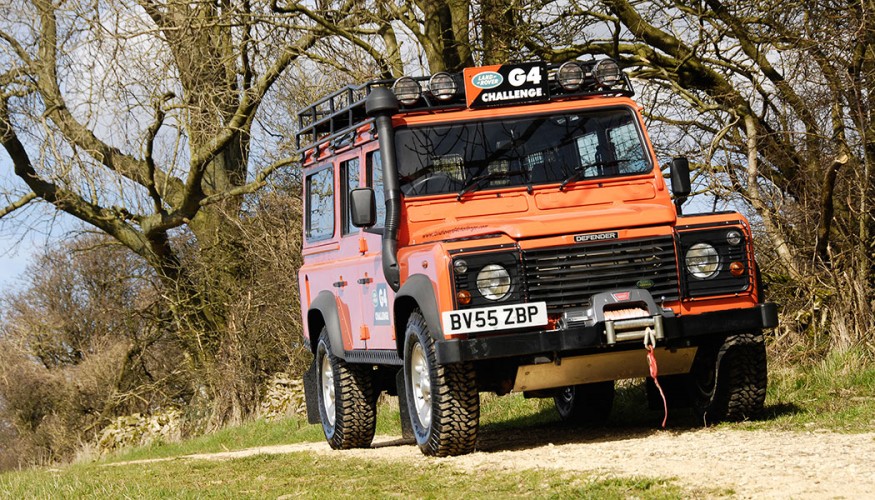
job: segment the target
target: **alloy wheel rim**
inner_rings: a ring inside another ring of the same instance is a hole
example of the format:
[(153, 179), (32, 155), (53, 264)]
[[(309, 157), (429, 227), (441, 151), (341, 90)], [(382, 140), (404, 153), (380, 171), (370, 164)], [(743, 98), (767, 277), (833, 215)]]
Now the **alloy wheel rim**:
[(323, 406), (329, 425), (333, 427), (335, 423), (335, 389), (333, 368), (330, 362), (327, 352), (323, 357), (321, 365), (321, 386), (323, 398)]
[(413, 399), (417, 417), (421, 425), (425, 428), (429, 427), (432, 415), (430, 374), (427, 359), (421, 344), (417, 343), (413, 348), (411, 355), (411, 371), (410, 375), (412, 384)]

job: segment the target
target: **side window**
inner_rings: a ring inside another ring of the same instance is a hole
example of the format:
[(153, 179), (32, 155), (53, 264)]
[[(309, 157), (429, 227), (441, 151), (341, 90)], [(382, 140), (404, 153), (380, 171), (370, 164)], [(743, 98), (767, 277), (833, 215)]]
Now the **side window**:
[(352, 225), (351, 212), (349, 205), (349, 192), (360, 186), (360, 171), (358, 158), (353, 158), (341, 163), (342, 209), (342, 235), (347, 235), (357, 229)]
[(318, 241), (332, 238), (334, 234), (334, 174), (333, 169), (329, 167), (308, 176), (306, 182), (306, 195), (308, 208), (306, 212), (306, 237), (308, 241)]
[(368, 186), (373, 188), (375, 192), (376, 202), (376, 222), (374, 227), (384, 227), (386, 214), (385, 195), (383, 188), (383, 173), (381, 161), (381, 155), (379, 151), (375, 151), (368, 154), (367, 159), (367, 174)]

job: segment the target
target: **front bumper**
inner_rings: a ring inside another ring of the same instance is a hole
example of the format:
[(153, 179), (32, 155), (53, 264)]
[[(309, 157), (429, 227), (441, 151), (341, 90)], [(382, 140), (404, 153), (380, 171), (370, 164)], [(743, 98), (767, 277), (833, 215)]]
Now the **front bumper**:
[[(593, 326), (583, 326), (557, 331), (543, 331), (495, 335), (477, 338), (444, 340), (436, 342), (436, 354), (438, 363), (445, 364), (459, 362), (559, 353), (569, 353), (607, 346), (604, 323), (600, 323)], [(777, 305), (773, 303), (764, 303), (751, 308), (726, 310), (695, 315), (662, 318), (665, 338), (661, 343), (668, 347), (684, 345), (685, 341), (705, 337), (757, 331), (778, 326)]]

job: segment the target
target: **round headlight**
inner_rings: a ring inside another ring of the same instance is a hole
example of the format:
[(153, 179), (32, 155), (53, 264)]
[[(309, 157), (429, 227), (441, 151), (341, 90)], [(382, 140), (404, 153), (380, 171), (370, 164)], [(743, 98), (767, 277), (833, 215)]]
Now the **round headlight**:
[(400, 103), (406, 105), (413, 105), (418, 101), (421, 95), (421, 89), (419, 83), (418, 83), (410, 77), (400, 77), (394, 84), (392, 88), (393, 92)]
[(509, 273), (503, 266), (496, 264), (491, 264), (482, 268), (477, 275), (476, 281), (478, 289), (482, 296), (490, 300), (497, 301), (506, 297), (511, 292), (511, 279)]
[(557, 72), (557, 79), (562, 88), (568, 91), (573, 91), (579, 89), (584, 79), (584, 73), (582, 68), (579, 63), (573, 61), (569, 61), (560, 66)]
[(601, 87), (611, 87), (620, 81), (621, 77), (621, 72), (617, 63), (612, 59), (604, 59), (597, 62), (594, 66), (592, 72), (597, 85)]
[(720, 260), (717, 250), (709, 244), (705, 243), (697, 243), (688, 250), (685, 257), (685, 261), (688, 272), (698, 279), (708, 279), (713, 277), (718, 273)]
[(736, 230), (730, 230), (726, 235), (726, 240), (730, 245), (735, 246), (739, 245), (742, 241), (742, 235), (740, 231)]
[(440, 72), (433, 75), (428, 82), (428, 87), (431, 94), (440, 100), (447, 100), (451, 98), (456, 94), (457, 88), (455, 80), (453, 79), (451, 75), (445, 72)]

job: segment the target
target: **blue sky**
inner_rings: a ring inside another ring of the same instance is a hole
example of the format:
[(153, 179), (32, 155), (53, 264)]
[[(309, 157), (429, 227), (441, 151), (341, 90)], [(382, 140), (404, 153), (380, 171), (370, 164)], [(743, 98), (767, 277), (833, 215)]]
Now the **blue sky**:
[(31, 242), (26, 240), (18, 244), (10, 238), (0, 237), (0, 286), (4, 291), (16, 285), (19, 277), (30, 261), (30, 257), (41, 250)]
[[(66, 231), (64, 221), (70, 217), (61, 214), (55, 220), (46, 220), (46, 211), (32, 210), (25, 214), (12, 214), (7, 216), (0, 225), (0, 291), (5, 291), (18, 285), (20, 277), (34, 256), (40, 254), (48, 244), (56, 241)], [(6, 185), (16, 185), (21, 182), (12, 173), (12, 165), (4, 150), (0, 148), (0, 175), (5, 181)], [(32, 226), (33, 230), (26, 230), (24, 226)], [(4, 199), (0, 204), (5, 203)]]

